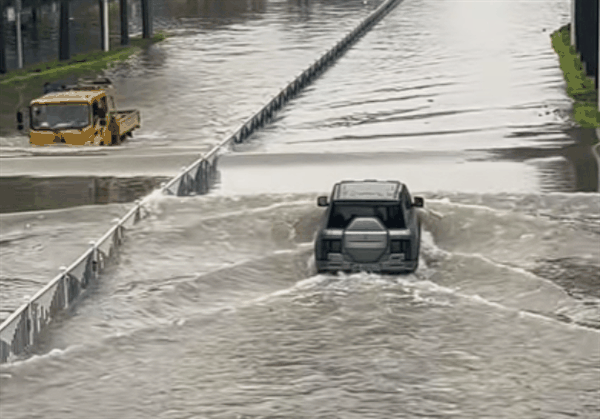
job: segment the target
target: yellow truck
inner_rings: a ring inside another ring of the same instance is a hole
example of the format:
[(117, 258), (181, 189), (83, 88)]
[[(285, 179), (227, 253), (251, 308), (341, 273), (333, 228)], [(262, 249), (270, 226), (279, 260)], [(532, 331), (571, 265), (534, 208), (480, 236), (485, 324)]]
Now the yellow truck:
[(99, 79), (92, 81), (82, 80), (76, 85), (53, 88), (45, 87), (47, 93), (40, 97), (31, 101), (27, 115), (17, 111), (18, 130), (23, 130), (25, 125), (25, 119), (28, 119), (30, 144), (39, 146), (57, 144), (80, 145), (118, 145), (128, 136), (132, 135), (133, 130), (140, 127), (141, 121), (139, 110), (116, 110), (112, 84), (109, 79)]

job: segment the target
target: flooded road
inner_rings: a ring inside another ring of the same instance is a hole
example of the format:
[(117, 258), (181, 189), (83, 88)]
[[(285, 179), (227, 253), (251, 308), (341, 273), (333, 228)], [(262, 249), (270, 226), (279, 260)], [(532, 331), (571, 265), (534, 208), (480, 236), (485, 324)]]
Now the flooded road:
[[(0, 367), (1, 418), (48, 416), (74, 417), (339, 418), (391, 417), (522, 418), (598, 417), (600, 413), (600, 201), (598, 192), (598, 165), (591, 149), (594, 132), (574, 128), (568, 120), (570, 103), (548, 34), (568, 21), (569, 0), (534, 2), (483, 2), (405, 0), (248, 143), (236, 147), (219, 160), (219, 185), (206, 196), (179, 198), (153, 195), (147, 218), (130, 232), (119, 265), (107, 272), (74, 311), (54, 325), (32, 358)], [(95, 149), (29, 148), (22, 136), (0, 138), (3, 207), (0, 263), (3, 318), (104, 232), (114, 217), (124, 214), (130, 200), (142, 195), (223, 138), (379, 4), (372, 1), (268, 1), (247, 20), (200, 16), (181, 18), (175, 36), (109, 74), (121, 91), (121, 107), (141, 109), (143, 128), (121, 147)], [(414, 276), (315, 275), (312, 259), (312, 238), (322, 212), (316, 205), (316, 195), (329, 193), (332, 183), (343, 178), (381, 178), (405, 180), (413, 194), (424, 195), (422, 261)]]

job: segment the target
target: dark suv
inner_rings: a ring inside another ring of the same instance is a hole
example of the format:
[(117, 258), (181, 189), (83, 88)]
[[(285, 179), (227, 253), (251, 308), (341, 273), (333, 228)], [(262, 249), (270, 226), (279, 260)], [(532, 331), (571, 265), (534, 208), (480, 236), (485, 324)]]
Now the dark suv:
[(399, 181), (386, 181), (367, 180), (363, 181), (343, 181), (335, 184), (329, 202), (326, 196), (318, 197), (318, 206), (328, 206), (316, 236), (315, 251), (316, 268), (318, 272), (359, 271), (390, 273), (412, 272), (417, 269), (419, 257), (421, 226), (415, 208), (423, 207), (424, 201), (420, 196), (412, 199), (407, 187)]

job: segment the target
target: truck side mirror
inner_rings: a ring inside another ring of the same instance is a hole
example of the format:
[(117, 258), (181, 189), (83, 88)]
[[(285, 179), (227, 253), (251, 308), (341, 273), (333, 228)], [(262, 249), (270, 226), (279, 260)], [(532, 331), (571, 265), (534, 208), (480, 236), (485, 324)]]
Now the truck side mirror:
[(17, 128), (20, 132), (21, 131), (24, 129), (23, 118), (23, 114), (21, 111), (17, 111), (16, 115), (17, 123)]
[(424, 205), (424, 199), (421, 197), (414, 197), (414, 201), (412, 205), (413, 207), (417, 207), (422, 208)]
[(328, 205), (328, 203), (327, 196), (319, 196), (317, 202), (318, 206), (323, 207), (329, 206)]

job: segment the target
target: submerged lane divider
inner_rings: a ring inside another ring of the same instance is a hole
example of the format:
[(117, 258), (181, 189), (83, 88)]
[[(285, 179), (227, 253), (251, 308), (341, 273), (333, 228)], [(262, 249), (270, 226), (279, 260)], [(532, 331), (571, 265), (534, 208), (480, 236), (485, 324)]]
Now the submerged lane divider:
[(161, 188), (168, 194), (182, 196), (207, 193), (215, 180), (218, 152), (234, 143), (241, 143), (245, 140), (255, 131), (267, 123), (282, 107), (322, 73), (334, 62), (353, 44), (402, 0), (386, 0), (357, 26), (353, 31), (348, 34), (286, 86), (261, 109), (243, 123), (229, 136), (206, 154), (194, 162)]
[[(21, 356), (27, 355), (29, 350), (38, 340), (39, 335), (61, 311), (69, 309), (93, 281), (109, 266), (118, 261), (119, 249), (123, 243), (125, 231), (147, 215), (144, 206), (150, 196), (140, 200), (97, 241), (90, 243), (90, 248), (68, 267), (64, 269), (26, 303), (21, 306), (0, 325), (0, 363), (9, 362)], [(290, 100), (317, 77), (363, 35), (402, 0), (386, 0), (354, 29), (286, 86), (259, 111), (238, 127), (234, 132), (205, 155), (199, 158), (161, 188), (163, 193), (180, 196), (187, 196), (207, 193), (216, 180), (218, 153), (233, 143), (242, 143), (255, 131), (264, 125)]]

